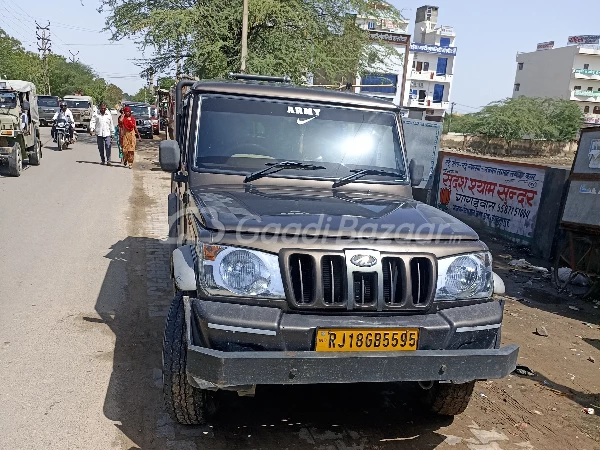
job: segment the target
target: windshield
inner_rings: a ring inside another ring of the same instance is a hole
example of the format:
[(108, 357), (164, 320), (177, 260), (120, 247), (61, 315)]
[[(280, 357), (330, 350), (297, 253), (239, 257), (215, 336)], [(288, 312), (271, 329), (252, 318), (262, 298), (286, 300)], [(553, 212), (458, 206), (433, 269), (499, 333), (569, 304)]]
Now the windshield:
[(13, 92), (4, 92), (0, 91), (0, 107), (7, 108), (15, 108), (17, 99), (16, 98), (16, 94)]
[(65, 99), (64, 102), (70, 108), (74, 108), (87, 109), (91, 107), (91, 103), (89, 101), (79, 100)]
[(142, 117), (149, 117), (150, 115), (149, 111), (149, 107), (145, 106), (136, 106), (128, 105), (130, 108), (133, 116)]
[(245, 174), (266, 168), (265, 164), (281, 161), (297, 161), (321, 165), (326, 169), (317, 171), (287, 170), (268, 176), (322, 178), (329, 179), (342, 177), (352, 174), (351, 170), (376, 169), (387, 169), (401, 174), (400, 179), (374, 175), (365, 176), (358, 181), (374, 180), (387, 182), (406, 181), (404, 157), (400, 143), (396, 117), (393, 112), (370, 111), (295, 102), (278, 102), (247, 99), (233, 99), (214, 96), (203, 98), (201, 105), (201, 122), (198, 138), (195, 169), (201, 171)]
[(45, 107), (58, 107), (59, 105), (58, 97), (38, 97), (38, 106)]

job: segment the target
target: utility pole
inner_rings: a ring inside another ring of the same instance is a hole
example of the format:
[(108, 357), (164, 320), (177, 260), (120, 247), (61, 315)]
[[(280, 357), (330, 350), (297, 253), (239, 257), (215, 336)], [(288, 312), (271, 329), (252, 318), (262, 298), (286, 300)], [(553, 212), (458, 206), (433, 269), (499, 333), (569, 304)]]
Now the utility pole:
[(446, 132), (450, 133), (451, 129), (452, 120), (453, 114), (453, 110), (456, 103), (454, 102), (452, 102), (451, 105), (451, 110), (448, 125), (448, 131)]
[(70, 49), (69, 51), (71, 55), (71, 59), (70, 57), (71, 63), (75, 63), (78, 62), (78, 58), (77, 60), (76, 57), (79, 53), (79, 51), (78, 51), (75, 53), (73, 53)]
[(243, 21), (242, 26), (241, 59), (241, 70), (240, 68), (241, 73), (246, 73), (247, 47), (248, 22), (248, 0), (244, 0), (243, 5)]
[(36, 20), (36, 32), (37, 40), (39, 41), (38, 46), (38, 50), (42, 57), (44, 68), (44, 78), (45, 90), (47, 95), (51, 95), (50, 88), (48, 62), (47, 56), (51, 51), (50, 28), (50, 22), (44, 27), (40, 26)]

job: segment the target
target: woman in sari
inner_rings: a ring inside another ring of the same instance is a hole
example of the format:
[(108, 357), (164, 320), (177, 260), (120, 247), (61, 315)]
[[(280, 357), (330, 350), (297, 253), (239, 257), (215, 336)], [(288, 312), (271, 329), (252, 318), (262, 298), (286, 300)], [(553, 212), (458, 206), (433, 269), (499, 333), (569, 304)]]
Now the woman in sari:
[(136, 146), (136, 135), (140, 140), (141, 138), (140, 134), (136, 126), (136, 119), (132, 116), (130, 108), (126, 106), (123, 110), (124, 111), (124, 115), (122, 119), (122, 135), (121, 133), (124, 164), (127, 164), (131, 170), (134, 160), (134, 154)]
[(115, 127), (115, 133), (114, 131), (115, 140), (116, 140), (119, 152), (119, 157), (121, 161), (121, 163), (125, 164), (123, 156), (122, 145), (122, 124), (123, 110), (121, 109), (120, 108), (117, 124)]

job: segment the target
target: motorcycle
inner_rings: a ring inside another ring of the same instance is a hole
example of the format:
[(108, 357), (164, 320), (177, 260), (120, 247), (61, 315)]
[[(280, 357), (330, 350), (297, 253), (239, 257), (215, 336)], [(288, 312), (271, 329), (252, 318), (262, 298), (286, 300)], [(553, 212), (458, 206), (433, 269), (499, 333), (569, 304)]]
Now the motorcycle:
[(57, 144), (58, 150), (61, 151), (68, 148), (68, 145), (73, 144), (77, 139), (77, 132), (73, 129), (73, 137), (71, 140), (69, 131), (71, 125), (65, 120), (59, 120), (56, 124), (55, 136)]

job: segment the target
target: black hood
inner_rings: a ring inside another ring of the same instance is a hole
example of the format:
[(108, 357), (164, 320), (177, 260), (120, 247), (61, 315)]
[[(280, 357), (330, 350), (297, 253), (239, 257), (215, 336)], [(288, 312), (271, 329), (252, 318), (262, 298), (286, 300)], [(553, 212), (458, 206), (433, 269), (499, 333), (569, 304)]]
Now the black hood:
[(280, 188), (268, 188), (254, 189), (243, 186), (196, 187), (190, 190), (200, 215), (199, 219), (206, 228), (217, 231), (331, 237), (426, 240), (477, 240), (478, 236), (474, 230), (457, 219), (435, 208), (411, 199), (388, 196), (342, 193), (331, 191), (284, 190)]

